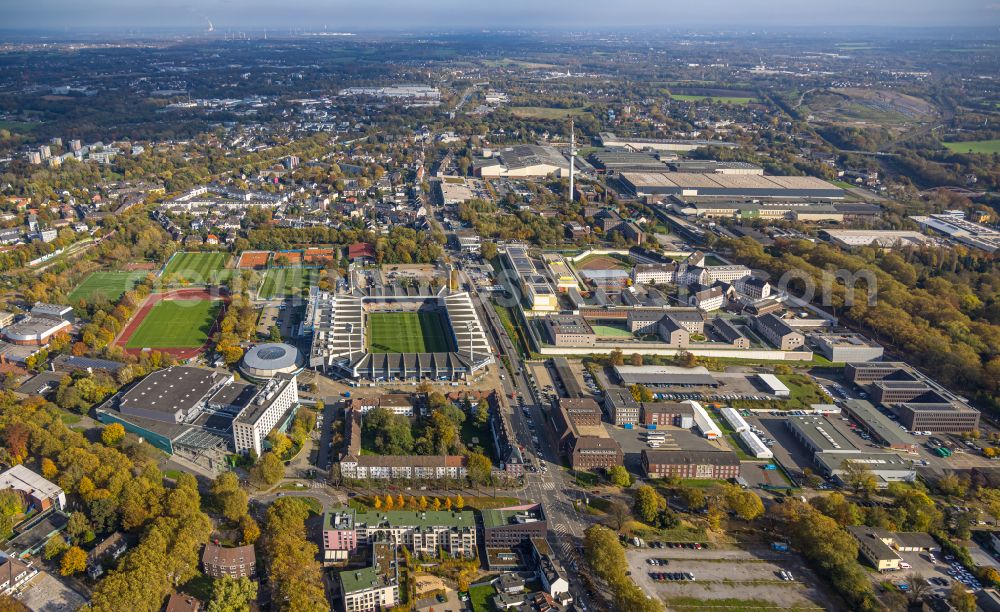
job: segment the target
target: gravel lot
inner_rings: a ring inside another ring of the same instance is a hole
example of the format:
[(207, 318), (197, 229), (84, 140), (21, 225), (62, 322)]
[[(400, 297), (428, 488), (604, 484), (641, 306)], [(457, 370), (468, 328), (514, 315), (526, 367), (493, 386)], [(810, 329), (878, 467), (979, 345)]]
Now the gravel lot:
[(76, 610), (85, 603), (84, 598), (50, 574), (41, 570), (38, 575), (33, 578), (23, 592), (19, 595), (19, 600), (30, 609), (35, 612), (45, 612), (68, 611)]
[[(792, 607), (826, 609), (826, 596), (819, 590), (817, 580), (794, 553), (774, 553), (769, 550), (720, 549), (716, 548), (699, 550), (683, 549), (629, 549), (626, 554), (632, 577), (645, 592), (658, 595), (666, 600), (672, 597), (691, 597), (707, 600), (733, 598), (762, 600), (774, 603), (776, 607)], [(649, 577), (649, 572), (692, 572), (697, 580), (692, 582), (656, 582)], [(669, 560), (669, 566), (652, 566), (647, 563), (648, 558), (664, 558)], [(779, 573), (782, 569), (792, 572), (796, 581), (791, 582), (780, 580)]]

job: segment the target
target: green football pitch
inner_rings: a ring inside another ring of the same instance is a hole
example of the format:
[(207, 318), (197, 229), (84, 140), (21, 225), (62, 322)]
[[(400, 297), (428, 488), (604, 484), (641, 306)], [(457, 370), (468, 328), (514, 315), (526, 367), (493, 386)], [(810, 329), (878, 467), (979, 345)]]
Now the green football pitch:
[(311, 268), (275, 268), (267, 271), (261, 288), (259, 297), (263, 299), (271, 299), (296, 295), (308, 295), (309, 288), (318, 282), (322, 270)]
[(208, 284), (217, 282), (230, 257), (228, 253), (214, 252), (178, 252), (169, 261), (164, 271), (164, 277), (171, 281), (186, 282), (193, 284)]
[(209, 338), (210, 332), (218, 316), (222, 302), (209, 300), (170, 300), (156, 303), (147, 315), (139, 327), (128, 340), (125, 348), (196, 348), (205, 344)]
[(68, 297), (71, 304), (82, 299), (89, 302), (102, 296), (110, 302), (115, 302), (127, 291), (131, 289), (146, 276), (147, 272), (127, 272), (99, 271), (91, 274), (79, 285), (72, 292)]
[(450, 351), (449, 333), (441, 315), (433, 312), (378, 312), (367, 315), (369, 346), (369, 351), (373, 353), (407, 353), (446, 352)]

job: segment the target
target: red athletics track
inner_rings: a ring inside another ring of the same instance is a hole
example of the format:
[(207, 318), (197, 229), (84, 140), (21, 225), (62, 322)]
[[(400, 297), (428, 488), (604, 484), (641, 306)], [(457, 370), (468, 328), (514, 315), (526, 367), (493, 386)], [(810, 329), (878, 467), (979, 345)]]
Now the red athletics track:
[[(126, 348), (126, 344), (145, 319), (148, 314), (157, 303), (164, 300), (204, 300), (229, 302), (229, 296), (221, 293), (213, 293), (207, 290), (199, 288), (197, 289), (180, 289), (164, 293), (157, 293), (149, 295), (122, 331), (115, 343), (129, 354), (137, 356), (147, 350), (140, 348)], [(204, 345), (196, 348), (154, 348), (164, 354), (169, 354), (179, 359), (189, 359), (203, 352), (207, 348), (208, 342)], [(220, 319), (225, 315), (225, 304), (219, 314)], [(214, 332), (218, 323), (218, 319), (209, 334), (210, 336)]]

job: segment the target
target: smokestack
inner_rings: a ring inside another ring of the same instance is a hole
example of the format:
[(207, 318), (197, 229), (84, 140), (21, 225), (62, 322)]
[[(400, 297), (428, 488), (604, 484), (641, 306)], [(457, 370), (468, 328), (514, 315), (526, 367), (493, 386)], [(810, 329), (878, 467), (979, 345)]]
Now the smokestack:
[(570, 158), (569, 191), (569, 201), (573, 202), (575, 198), (574, 195), (574, 181), (575, 159), (576, 152), (575, 151), (575, 122), (571, 119), (571, 137)]

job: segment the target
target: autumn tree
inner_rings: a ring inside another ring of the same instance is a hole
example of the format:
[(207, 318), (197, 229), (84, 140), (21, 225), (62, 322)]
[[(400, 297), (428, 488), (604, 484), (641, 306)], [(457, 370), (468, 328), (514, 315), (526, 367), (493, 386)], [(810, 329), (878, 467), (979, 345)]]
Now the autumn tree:
[(111, 423), (103, 428), (101, 434), (101, 441), (107, 446), (116, 446), (125, 438), (125, 430), (123, 425), (119, 423)]
[(236, 579), (229, 576), (225, 576), (214, 581), (212, 585), (212, 597), (207, 606), (207, 612), (243, 612), (250, 609), (257, 597), (258, 587), (256, 582), (246, 577)]
[(217, 477), (213, 483), (211, 491), (214, 505), (218, 511), (227, 519), (233, 522), (237, 521), (243, 516), (247, 514), (248, 504), (248, 497), (247, 493), (240, 484), (238, 476), (233, 472), (224, 472)]
[(77, 546), (72, 546), (64, 552), (60, 562), (60, 574), (63, 576), (69, 576), (82, 571), (86, 569), (87, 555), (83, 549)]

